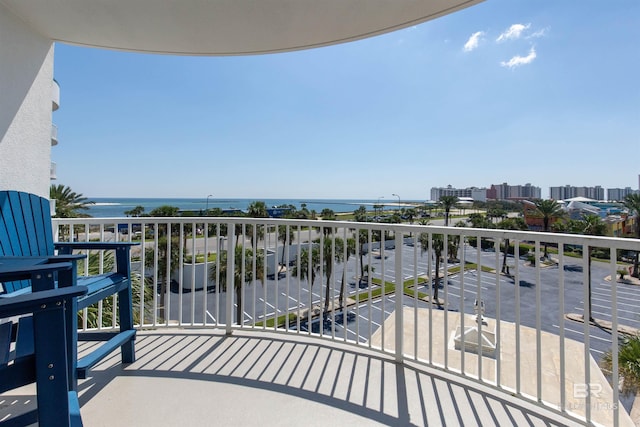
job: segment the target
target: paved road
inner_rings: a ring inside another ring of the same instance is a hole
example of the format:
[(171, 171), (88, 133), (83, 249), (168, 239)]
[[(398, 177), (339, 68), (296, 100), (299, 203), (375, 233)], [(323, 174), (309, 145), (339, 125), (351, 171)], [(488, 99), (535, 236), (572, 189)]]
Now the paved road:
[[(535, 328), (539, 318), (542, 330), (558, 334), (561, 315), (568, 313), (582, 313), (583, 299), (581, 260), (565, 259), (564, 280), (564, 310), (559, 309), (559, 271), (557, 267), (544, 268), (540, 270), (540, 290), (536, 289), (536, 270), (519, 259), (519, 282), (517, 287), (513, 278), (502, 276), (496, 281), (496, 274), (466, 271), (464, 275), (455, 274), (449, 275), (446, 288), (441, 284), (440, 299), (446, 298), (449, 310), (474, 313), (474, 303), (478, 296), (485, 302), (487, 316), (513, 322), (519, 317), (521, 324)], [(321, 304), (325, 297), (324, 278), (317, 278), (311, 291), (307, 282), (289, 275), (276, 280), (266, 280), (264, 286), (246, 286), (243, 301), (245, 322), (250, 323), (291, 311)], [(171, 319), (177, 319), (182, 306), (182, 322), (191, 322), (192, 303), (195, 322), (225, 322), (226, 294), (199, 291), (194, 293), (171, 294)], [(610, 283), (603, 279), (609, 275), (608, 265), (594, 262), (592, 267), (593, 287), (593, 316), (599, 319), (611, 320)], [(619, 323), (640, 329), (640, 311), (637, 303), (640, 299), (640, 287), (618, 284), (618, 309)], [(420, 253), (420, 249), (405, 245), (403, 249), (403, 275), (405, 279), (427, 274), (428, 268), (427, 256)], [(589, 328), (591, 352), (597, 360), (611, 347), (611, 333), (593, 326)], [(386, 259), (370, 257), (375, 270), (374, 276), (383, 276), (389, 281), (395, 280), (394, 250), (385, 250)], [(352, 257), (347, 265), (346, 295), (353, 295), (360, 290), (356, 285), (356, 260)], [(566, 320), (565, 325), (566, 337), (584, 342), (584, 324)], [(339, 293), (343, 265), (337, 265), (330, 292), (336, 299)], [(496, 266), (496, 253), (480, 251), (481, 264)], [(477, 261), (479, 253), (473, 248), (466, 248), (466, 260)], [(418, 290), (426, 293), (430, 291), (428, 287), (422, 285)], [(541, 301), (540, 311), (536, 311), (537, 297)], [(367, 334), (358, 333), (360, 339), (368, 339)], [(501, 254), (498, 254), (497, 266), (501, 265)], [(516, 261), (511, 257), (508, 262), (513, 266)], [(497, 299), (498, 293), (500, 297), (499, 317)], [(520, 301), (518, 314), (516, 303), (518, 297)]]

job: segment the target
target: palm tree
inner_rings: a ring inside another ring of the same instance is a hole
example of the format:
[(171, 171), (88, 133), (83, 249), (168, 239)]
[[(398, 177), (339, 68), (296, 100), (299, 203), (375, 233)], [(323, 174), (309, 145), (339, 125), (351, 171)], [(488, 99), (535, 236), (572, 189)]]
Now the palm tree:
[[(254, 281), (254, 277), (253, 273), (255, 268), (255, 279), (264, 284), (264, 257), (261, 251), (255, 252), (255, 266), (254, 263), (254, 253), (252, 249), (247, 248), (245, 249), (241, 246), (235, 246), (234, 286), (236, 298), (236, 320), (237, 324), (243, 324), (242, 299), (242, 285), (245, 283), (250, 283)], [(214, 281), (218, 281), (219, 287), (221, 291), (227, 291), (227, 281), (228, 251), (220, 252), (219, 271), (218, 275), (217, 263), (212, 264), (209, 271), (209, 280)], [(243, 263), (243, 254), (244, 256), (244, 266)]]
[[(132, 296), (133, 318), (135, 324), (143, 325), (145, 320), (149, 320), (152, 314), (153, 286), (144, 286), (141, 275), (137, 273), (131, 273)], [(106, 297), (102, 302), (102, 323), (99, 323), (99, 302), (87, 307), (87, 327), (92, 328), (106, 327), (113, 326), (112, 322), (115, 317), (113, 307), (114, 297)], [(84, 271), (83, 263), (88, 262), (88, 273), (92, 276), (100, 274), (104, 271), (113, 271), (115, 264), (114, 255), (113, 251), (106, 251), (103, 256), (98, 252), (91, 251), (85, 260), (79, 260), (78, 271)], [(84, 310), (80, 310), (77, 314), (78, 329), (83, 327), (83, 322)], [(144, 313), (140, 313), (143, 299), (144, 301)], [(100, 269), (100, 261), (102, 258), (102, 272)]]
[(94, 202), (90, 201), (80, 193), (73, 192), (70, 187), (67, 186), (61, 185), (51, 185), (50, 190), (50, 199), (56, 200), (55, 213), (56, 211), (55, 217), (62, 218), (67, 218), (86, 217), (89, 216), (78, 211), (84, 210), (88, 210), (90, 204), (94, 204)]
[[(640, 194), (630, 194), (625, 197), (623, 202), (624, 206), (629, 210), (629, 215), (632, 215), (635, 211), (635, 220), (636, 238), (640, 239)], [(639, 263), (640, 251), (636, 251), (635, 255), (633, 271), (632, 276), (637, 278), (640, 277), (639, 267)]]
[(301, 250), (299, 262), (295, 264), (291, 274), (295, 277), (300, 277), (305, 280), (309, 281), (311, 289), (320, 270), (320, 255), (319, 246), (314, 244), (311, 248), (306, 247)]
[(357, 243), (359, 247), (360, 263), (360, 281), (365, 274), (364, 263), (364, 244), (370, 243), (368, 237), (369, 232), (365, 229), (361, 229), (357, 231), (357, 237), (354, 233), (354, 239), (357, 238)]
[(131, 216), (132, 217), (139, 217), (143, 214), (145, 209), (143, 206), (139, 205), (130, 210), (125, 211), (124, 213), (127, 217)]
[(439, 200), (439, 204), (444, 208), (445, 212), (445, 226), (448, 226), (449, 218), (449, 214), (452, 207), (454, 207), (459, 200), (457, 196), (441, 196)]
[(325, 291), (324, 311), (326, 314), (329, 310), (329, 300), (331, 297), (330, 286), (334, 262), (342, 262), (344, 258), (344, 254), (341, 248), (343, 247), (344, 243), (343, 239), (339, 237), (332, 238), (324, 238), (323, 244), (321, 249), (322, 251), (322, 256), (324, 263), (323, 270), (326, 278)]
[(174, 206), (166, 205), (162, 205), (150, 211), (149, 215), (152, 217), (174, 217), (179, 216), (180, 208)]
[(407, 218), (409, 222), (409, 224), (413, 224), (413, 221), (417, 215), (417, 212), (415, 208), (409, 208), (405, 210), (404, 214)]
[[(326, 220), (335, 221), (336, 217), (335, 213), (332, 209), (326, 208), (321, 211), (320, 217), (321, 215), (322, 219), (322, 220)], [(322, 231), (323, 231), (324, 236), (326, 237), (333, 233), (334, 230), (333, 227), (323, 227)]]
[(340, 250), (343, 252), (344, 260), (344, 265), (342, 278), (341, 283), (341, 287), (339, 297), (339, 307), (344, 307), (344, 298), (346, 282), (346, 278), (347, 270), (346, 265), (351, 255), (355, 254), (356, 242), (355, 238), (348, 238), (346, 241), (346, 247), (336, 247), (336, 250)]
[[(640, 391), (640, 335), (634, 335), (628, 337), (623, 340), (619, 347), (618, 356), (618, 369), (619, 375), (623, 378), (621, 391), (626, 396), (636, 393), (636, 400), (640, 397), (638, 394)], [(613, 371), (613, 363), (612, 352), (608, 351), (603, 357), (600, 363), (603, 368), (611, 372)]]
[[(433, 295), (433, 299), (439, 307), (441, 305), (438, 297), (439, 291), (439, 275), (440, 261), (444, 247), (444, 238), (442, 234), (434, 234), (432, 237), (432, 247), (435, 257), (435, 278), (432, 279)], [(429, 246), (429, 239), (430, 237), (428, 233), (421, 233), (418, 238), (421, 245), (421, 254), (428, 252)]]
[(248, 207), (247, 212), (247, 216), (253, 218), (268, 218), (268, 212), (264, 201), (253, 201)]
[[(267, 209), (265, 202), (261, 201), (253, 201), (248, 207), (247, 212), (247, 216), (253, 218), (267, 218), (269, 217)], [(256, 226), (256, 231), (255, 240), (254, 242), (253, 225), (246, 225), (246, 232), (250, 235), (251, 245), (255, 251), (255, 246), (257, 242), (264, 238), (264, 226), (260, 225)]]
[[(526, 230), (529, 228), (523, 218), (508, 218), (503, 220), (497, 224), (497, 228), (508, 230)], [(503, 263), (501, 271), (504, 275), (510, 276), (509, 266), (507, 264), (507, 260), (508, 254), (510, 247), (510, 239), (505, 237), (504, 248)]]
[(472, 213), (467, 216), (472, 228), (494, 228), (494, 224), (484, 215), (479, 213)]
[[(582, 221), (579, 222), (580, 229), (578, 230), (581, 234), (599, 236), (606, 234), (606, 225), (598, 215), (585, 215)], [(588, 244), (588, 252), (587, 261), (588, 275), (587, 279), (588, 283), (588, 300), (589, 320), (593, 321), (592, 308), (591, 285), (591, 259), (593, 248), (594, 247)]]
[(282, 257), (280, 265), (284, 267), (286, 258), (285, 255), (289, 249), (290, 245), (294, 242), (295, 238), (295, 231), (293, 226), (279, 225), (277, 229), (278, 235), (278, 240), (283, 243), (282, 252)]
[[(169, 243), (166, 233), (158, 238), (157, 254), (153, 247), (149, 247), (145, 249), (145, 266), (152, 269), (157, 267), (156, 271), (160, 285), (159, 294), (159, 304), (160, 308), (159, 315), (160, 319), (165, 319), (165, 297), (171, 276), (175, 270), (179, 267), (180, 257), (180, 241), (178, 237), (172, 237)], [(170, 245), (170, 251), (168, 254), (167, 247), (168, 242)]]
[[(535, 204), (538, 215), (542, 216), (543, 222), (543, 231), (548, 233), (551, 219), (561, 217), (563, 217), (565, 213), (561, 206), (554, 200), (537, 200)], [(545, 241), (544, 246), (544, 258), (548, 258), (548, 245)]]
[(352, 213), (354, 213), (354, 221), (359, 222), (367, 222), (367, 211), (365, 206), (362, 205)]

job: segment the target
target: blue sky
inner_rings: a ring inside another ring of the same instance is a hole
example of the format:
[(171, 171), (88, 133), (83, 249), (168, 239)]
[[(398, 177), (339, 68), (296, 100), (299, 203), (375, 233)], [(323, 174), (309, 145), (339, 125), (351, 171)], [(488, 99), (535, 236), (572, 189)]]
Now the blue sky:
[(244, 57), (183, 57), (109, 51), (55, 44), (55, 76), (61, 87), (61, 108), (53, 114), (60, 144), (52, 149), (52, 160), (57, 163), (57, 182), (90, 197), (205, 197), (211, 193), (217, 198), (391, 198), (394, 192), (406, 200), (428, 200), (431, 186), (482, 187), (504, 182), (514, 185), (529, 183), (540, 187), (545, 198), (550, 186), (570, 185), (638, 188), (640, 132), (640, 3), (636, 0), (535, 0), (490, 0), (469, 9), (408, 29), (352, 43), (290, 53)]

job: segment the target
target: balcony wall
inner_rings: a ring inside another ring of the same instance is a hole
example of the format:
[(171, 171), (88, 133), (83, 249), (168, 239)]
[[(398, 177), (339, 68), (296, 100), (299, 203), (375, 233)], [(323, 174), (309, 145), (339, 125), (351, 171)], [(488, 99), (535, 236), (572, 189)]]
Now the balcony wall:
[(52, 147), (58, 145), (58, 130), (57, 126), (52, 124), (51, 133), (51, 145)]
[(52, 84), (52, 111), (55, 111), (59, 109), (60, 101), (60, 87), (58, 83), (55, 79), (53, 79)]
[[(616, 364), (613, 373), (603, 371), (597, 364), (608, 351), (617, 361), (618, 339), (640, 327), (639, 288), (630, 282), (617, 282), (618, 251), (640, 251), (639, 240), (499, 230), (324, 221), (229, 218), (54, 219), (59, 240), (134, 240), (142, 244), (133, 252), (137, 322), (143, 328), (207, 328), (277, 333), (329, 341), (388, 355), (397, 361), (430, 367), (489, 387), (509, 398), (541, 406), (574, 422), (608, 425), (632, 425), (627, 412), (631, 402), (619, 394)], [(96, 325), (86, 315), (84, 328), (109, 329), (116, 326), (108, 304), (101, 307)], [(113, 260), (104, 254), (92, 261), (97, 269), (109, 269)], [(608, 259), (589, 261), (589, 252), (604, 254), (608, 251)], [(283, 257), (272, 262), (262, 262), (264, 253)], [(507, 243), (512, 250), (505, 256), (499, 248)], [(235, 283), (234, 292), (227, 292), (226, 283)], [(235, 248), (235, 256), (226, 257), (227, 249)], [(546, 246), (550, 256), (543, 256)], [(582, 321), (594, 317), (593, 323)]]

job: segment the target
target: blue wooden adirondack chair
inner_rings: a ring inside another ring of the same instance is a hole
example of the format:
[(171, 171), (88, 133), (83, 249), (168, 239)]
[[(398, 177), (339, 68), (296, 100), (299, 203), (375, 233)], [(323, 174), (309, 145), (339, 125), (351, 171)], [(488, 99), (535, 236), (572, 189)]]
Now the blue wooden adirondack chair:
[(35, 382), (37, 391), (37, 409), (23, 413), (14, 406), (7, 407), (12, 411), (11, 416), (6, 422), (12, 425), (27, 425), (37, 422), (41, 426), (82, 426), (77, 391), (69, 389), (67, 343), (71, 338), (65, 324), (68, 319), (66, 312), (72, 300), (87, 293), (87, 287), (71, 286), (55, 288), (55, 272), (71, 271), (73, 264), (69, 262), (38, 265), (44, 260), (33, 261), (33, 256), (27, 259), (0, 257), (0, 282), (9, 282), (19, 280), (29, 280), (34, 291), (8, 298), (0, 298), (0, 389), (0, 393)]
[[(130, 248), (137, 243), (119, 242), (86, 242), (54, 243), (51, 223), (49, 201), (44, 198), (28, 193), (13, 191), (0, 191), (0, 256), (14, 256), (49, 257), (56, 262), (69, 261), (75, 263), (79, 256), (71, 254), (75, 250), (108, 250), (115, 251), (116, 271), (94, 276), (85, 277), (77, 275), (77, 268), (57, 272), (59, 287), (75, 285), (86, 286), (88, 291), (85, 295), (72, 299), (66, 314), (67, 318), (66, 327), (69, 338), (67, 349), (70, 361), (68, 375), (70, 389), (77, 390), (77, 378), (85, 378), (89, 369), (120, 346), (123, 364), (135, 361), (133, 317), (130, 263)], [(113, 294), (118, 294), (119, 331), (78, 334), (76, 316), (77, 312)], [(0, 298), (29, 292), (32, 284), (28, 279), (20, 281), (4, 282), (4, 288), (0, 294)], [(101, 346), (78, 360), (77, 344), (78, 340), (96, 340), (105, 341)], [(58, 256), (53, 252), (58, 249)]]

